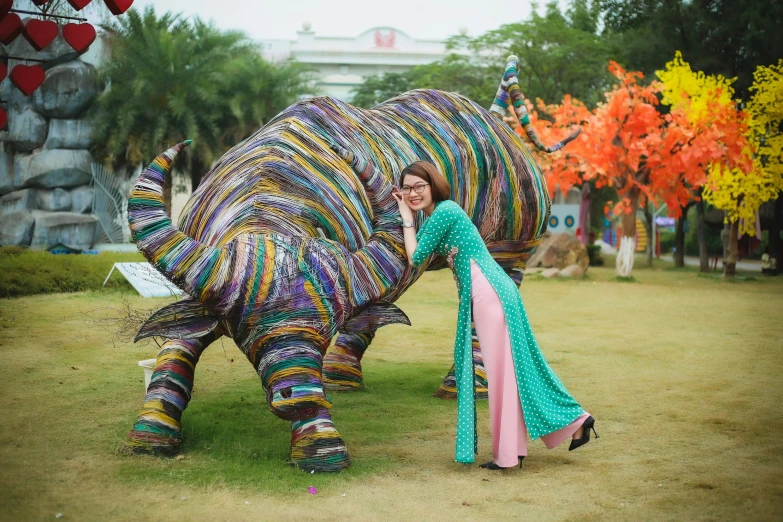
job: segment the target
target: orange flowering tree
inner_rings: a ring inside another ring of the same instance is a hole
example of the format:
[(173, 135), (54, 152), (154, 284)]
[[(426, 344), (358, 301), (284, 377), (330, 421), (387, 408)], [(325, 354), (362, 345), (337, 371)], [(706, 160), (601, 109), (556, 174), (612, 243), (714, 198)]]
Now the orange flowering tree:
[[(698, 98), (700, 112), (694, 113), (695, 103), (686, 103), (683, 93), (676, 95), (678, 86), (668, 88), (658, 80), (644, 86), (642, 73), (626, 71), (615, 62), (610, 62), (609, 70), (619, 82), (605, 96), (605, 101), (589, 112), (579, 101), (566, 96), (559, 105), (546, 105), (539, 100), (537, 112), (546, 113), (547, 118), (540, 118), (536, 111), (531, 111), (531, 117), (544, 140), (557, 141), (575, 124), (583, 126), (583, 133), (560, 152), (539, 157), (551, 192), (557, 187), (564, 191), (575, 185), (594, 180), (597, 187), (610, 186), (616, 189), (620, 199), (611, 209), (622, 218), (623, 233), (617, 259), (617, 274), (626, 277), (631, 275), (636, 244), (636, 211), (648, 201), (666, 203), (673, 217), (679, 217), (682, 208), (696, 196), (694, 190), (706, 182), (709, 166), (719, 160), (738, 166), (747, 161), (747, 142), (742, 140), (745, 129), (734, 105), (722, 103), (724, 94), (720, 89), (714, 89)], [(661, 109), (659, 97), (671, 108), (668, 115)], [(671, 96), (678, 96), (678, 102), (673, 104)]]

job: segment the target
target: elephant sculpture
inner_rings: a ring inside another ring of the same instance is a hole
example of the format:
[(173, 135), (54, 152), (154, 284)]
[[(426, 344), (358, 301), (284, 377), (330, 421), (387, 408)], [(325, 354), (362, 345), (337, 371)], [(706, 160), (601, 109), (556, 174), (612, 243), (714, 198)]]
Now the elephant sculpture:
[[(136, 339), (160, 335), (164, 340), (139, 418), (129, 434), (128, 447), (134, 452), (171, 455), (179, 451), (182, 439), (181, 416), (190, 399), (195, 368), (202, 352), (221, 335), (231, 336), (259, 374), (271, 412), (292, 423), (291, 463), (306, 471), (340, 471), (351, 464), (346, 446), (331, 419), (322, 374), (324, 356), (332, 338), (339, 333), (333, 367), (338, 374), (359, 361), (340, 361), (349, 346), (364, 350), (378, 327), (392, 323), (409, 323), (405, 314), (392, 304), (425, 270), (445, 267), (445, 260), (434, 258), (418, 269), (407, 265), (399, 216), (391, 192), (403, 167), (417, 160), (432, 161), (450, 181), (453, 199), (469, 214), (500, 264), (508, 270), (523, 267), (546, 228), (550, 202), (543, 176), (523, 142), (499, 117), (510, 100), (524, 126), (527, 118), (516, 78), (516, 58), (510, 57), (491, 112), (459, 95), (433, 90), (413, 90), (366, 111), (327, 97), (307, 99), (288, 108), (246, 140), (228, 151), (209, 171), (184, 208), (178, 229), (174, 227), (163, 206), (163, 178), (184, 142), (161, 154), (140, 176), (129, 199), (129, 224), (138, 248), (155, 267), (190, 297), (156, 311), (141, 328)], [(528, 125), (529, 137), (544, 149)]]

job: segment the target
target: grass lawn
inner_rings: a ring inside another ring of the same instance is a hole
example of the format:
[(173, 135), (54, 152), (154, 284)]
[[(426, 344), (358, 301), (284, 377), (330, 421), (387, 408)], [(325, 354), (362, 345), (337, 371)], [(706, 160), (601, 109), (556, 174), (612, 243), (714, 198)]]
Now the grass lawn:
[[(117, 316), (124, 302), (145, 310), (166, 300), (141, 299), (122, 284), (99, 291), (0, 299), (0, 398), (3, 413), (0, 428), (0, 520), (49, 520), (62, 513), (62, 520), (352, 520), (385, 519), (434, 520), (780, 520), (783, 516), (783, 325), (783, 278), (763, 278), (727, 283), (689, 269), (672, 270), (663, 262), (652, 269), (634, 268), (635, 282), (617, 282), (611, 268), (592, 268), (583, 282), (526, 278), (521, 290), (541, 347), (569, 390), (596, 418), (600, 438), (570, 454), (565, 446), (548, 452), (540, 442), (533, 442), (523, 470), (492, 472), (452, 462), (457, 404), (430, 397), (450, 365), (457, 306), (456, 290), (449, 270), (428, 274), (399, 302), (414, 324), (382, 328), (364, 359), (366, 387), (357, 393), (332, 393), (334, 418), (351, 451), (354, 467), (339, 475), (311, 475), (288, 468), (289, 426), (267, 411), (259, 378), (230, 340), (216, 343), (205, 354), (197, 370), (194, 398), (184, 417), (185, 440), (182, 456), (175, 460), (123, 455), (119, 450), (143, 400), (143, 374), (136, 361), (155, 356), (156, 345), (117, 341), (102, 317)], [(479, 405), (479, 463), (491, 459), (486, 402)], [(318, 487), (318, 495), (308, 494), (308, 486)]]

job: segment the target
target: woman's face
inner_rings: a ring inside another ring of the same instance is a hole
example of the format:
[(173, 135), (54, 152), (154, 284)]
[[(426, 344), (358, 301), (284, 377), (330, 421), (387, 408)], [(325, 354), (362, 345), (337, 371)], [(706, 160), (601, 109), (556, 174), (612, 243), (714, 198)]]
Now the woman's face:
[(403, 178), (402, 190), (405, 201), (410, 208), (415, 211), (426, 209), (432, 205), (433, 201), (431, 187), (425, 180), (415, 175), (408, 174)]

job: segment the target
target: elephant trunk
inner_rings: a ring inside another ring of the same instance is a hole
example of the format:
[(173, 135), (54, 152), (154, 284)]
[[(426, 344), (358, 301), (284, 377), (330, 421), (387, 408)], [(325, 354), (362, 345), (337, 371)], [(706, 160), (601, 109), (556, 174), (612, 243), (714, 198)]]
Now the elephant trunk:
[(149, 262), (177, 286), (199, 301), (206, 303), (219, 299), (225, 282), (230, 274), (231, 248), (220, 249), (203, 244), (176, 229), (166, 212), (163, 194), (163, 186), (165, 175), (170, 171), (171, 163), (181, 149), (190, 144), (190, 139), (174, 146), (156, 158), (139, 177), (131, 193), (128, 206), (128, 218), (132, 237), (138, 248)]
[(520, 124), (528, 137), (539, 150), (549, 153), (562, 149), (568, 143), (577, 138), (581, 132), (581, 128), (577, 128), (568, 137), (552, 146), (548, 147), (541, 142), (530, 121), (523, 95), (519, 86), (518, 71), (519, 58), (511, 54), (507, 59), (504, 76), (490, 110), (500, 118), (505, 114), (507, 105), (511, 104)]

